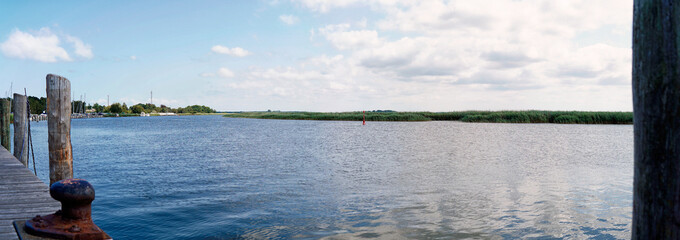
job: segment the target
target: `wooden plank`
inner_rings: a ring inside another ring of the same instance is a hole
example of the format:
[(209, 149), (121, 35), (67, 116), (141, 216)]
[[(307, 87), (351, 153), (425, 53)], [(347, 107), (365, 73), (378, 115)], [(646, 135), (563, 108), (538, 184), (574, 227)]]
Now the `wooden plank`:
[[(46, 187), (45, 183), (41, 182), (40, 183), (36, 182), (34, 183), (30, 183), (22, 184), (22, 187), (27, 188), (36, 188), (34, 189), (46, 188)], [(0, 185), (0, 191), (2, 191), (14, 189), (19, 189), (13, 185)], [(2, 181), (1, 179), (0, 181)]]
[(15, 231), (13, 226), (9, 225), (3, 225), (1, 226), (0, 227), (0, 233), (14, 233)]
[(15, 172), (19, 169), (13, 169), (13, 167), (8, 167), (0, 166), (0, 168), (3, 168), (3, 171), (0, 171), (0, 174), (4, 174), (1, 176), (6, 177), (21, 175), (25, 175), (23, 173), (17, 172)]
[(11, 166), (19, 166), (20, 162), (17, 160), (16, 162), (12, 161), (9, 161), (0, 163), (0, 165)]
[(47, 192), (43, 191), (30, 191), (32, 192), (16, 193), (5, 194), (2, 192), (0, 192), (0, 198), (22, 198), (29, 199), (33, 198), (37, 199), (44, 198), (49, 198)]
[(10, 185), (14, 183), (42, 183), (46, 186), (42, 181), (35, 176), (34, 176), (32, 172), (28, 171), (28, 169), (17, 169), (14, 174), (7, 176), (0, 177), (0, 185)]
[(23, 193), (45, 192), (49, 192), (49, 190), (47, 189), (43, 189), (30, 188), (26, 189), (8, 189), (4, 191), (0, 191), (0, 195), (18, 194)]
[(17, 187), (12, 187), (18, 184), (25, 185), (30, 185), (43, 186), (46, 184), (41, 181), (39, 181), (31, 179), (30, 180), (28, 179), (25, 181), (23, 181), (15, 179), (6, 179), (8, 180), (2, 179), (1, 181), (7, 181), (2, 183), (4, 184), (0, 184), (0, 186), (10, 189), (14, 189)]
[(26, 175), (25, 173), (21, 174), (18, 174), (22, 172), (17, 172), (17, 174), (12, 175), (8, 176), (4, 176), (2, 179), (4, 184), (5, 181), (9, 182), (14, 181), (24, 181), (39, 182), (43, 182), (38, 179), (34, 178), (36, 177), (31, 174), (32, 175)]
[(13, 221), (30, 219), (36, 215), (45, 215), (55, 213), (60, 207), (60, 203), (50, 197), (48, 186), (34, 175), (31, 171), (26, 168), (4, 148), (0, 148), (0, 240), (9, 239), (18, 239), (16, 232), (13, 226)]
[(32, 211), (20, 213), (2, 214), (0, 214), (0, 220), (13, 220), (11, 221), (18, 220), (26, 220), (34, 217), (37, 215), (48, 215), (53, 213), (57, 211), (56, 210), (54, 211)]
[[(34, 208), (49, 207), (53, 209), (56, 208), (60, 208), (60, 204), (52, 202), (31, 202), (25, 204), (25, 207), (30, 208)], [(10, 209), (17, 208), (13, 206), (15, 205), (0, 205), (0, 212), (3, 212), (4, 209)]]
[[(13, 200), (19, 200), (23, 201), (27, 203), (34, 202), (43, 202), (46, 200), (52, 200), (50, 197), (46, 196), (48, 194), (42, 193), (38, 194), (32, 194), (26, 195), (22, 194), (10, 195), (6, 195), (2, 197), (6, 199), (10, 198)], [(8, 201), (6, 202), (10, 202), (12, 201)], [(0, 204), (0, 205), (4, 205), (2, 204)]]
[[(31, 202), (31, 204), (36, 204), (34, 205), (42, 204), (43, 206), (54, 206), (55, 212), (58, 208), (59, 209), (60, 204), (54, 205), (52, 205), (52, 201), (51, 203), (50, 200), (45, 199), (40, 201)], [(4, 208), (11, 206), (17, 206), (21, 204), (25, 203), (25, 201), (16, 201), (9, 203), (0, 205), (1, 206)], [(1, 215), (3, 213), (1, 212), (0, 212)]]
[(55, 209), (52, 207), (33, 207), (29, 208), (19, 208), (9, 209), (3, 210), (0, 214), (1, 215), (19, 214), (32, 213), (45, 213), (50, 214), (54, 213), (53, 209)]
[[(37, 191), (35, 192), (25, 192), (6, 194), (0, 194), (0, 199), (9, 198), (15, 198), (18, 196), (27, 196), (32, 197), (37, 200), (40, 199), (49, 199), (45, 197), (45, 196), (50, 193)], [(37, 201), (28, 199), (27, 203), (34, 202), (36, 202)], [(1, 207), (4, 204), (0, 204)]]
[(10, 172), (16, 169), (12, 169), (14, 168), (20, 168), (24, 166), (17, 160), (16, 162), (12, 161), (11, 161), (0, 163), (0, 166), (4, 166), (3, 167), (0, 171), (5, 171)]
[[(38, 203), (49, 204), (53, 202), (54, 202), (54, 200), (45, 198), (42, 198), (33, 200), (27, 199), (19, 199), (13, 200), (15, 199), (4, 201), (3, 200), (1, 204), (0, 202), (0, 206), (8, 206), (13, 205), (17, 207), (17, 208), (22, 205), (20, 204), (29, 203)], [(60, 204), (62, 203), (57, 203)]]
[(16, 232), (14, 233), (0, 233), (0, 239), (14, 240), (18, 240), (18, 236), (17, 236)]

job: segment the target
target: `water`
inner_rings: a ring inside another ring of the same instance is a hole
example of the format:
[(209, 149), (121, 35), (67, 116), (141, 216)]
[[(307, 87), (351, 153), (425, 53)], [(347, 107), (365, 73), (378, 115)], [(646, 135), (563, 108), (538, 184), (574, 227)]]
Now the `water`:
[[(632, 202), (633, 148), (633, 128), (629, 125), (483, 124), (452, 122), (370, 122), (365, 126), (355, 122), (231, 119), (218, 116), (76, 119), (71, 122), (75, 176), (89, 180), (97, 191), (92, 213), (96, 223), (116, 239), (269, 239), (273, 238), (332, 239), (359, 238), (403, 239), (554, 239), (624, 239), (630, 237)], [(40, 179), (48, 183), (46, 122), (32, 123)]]

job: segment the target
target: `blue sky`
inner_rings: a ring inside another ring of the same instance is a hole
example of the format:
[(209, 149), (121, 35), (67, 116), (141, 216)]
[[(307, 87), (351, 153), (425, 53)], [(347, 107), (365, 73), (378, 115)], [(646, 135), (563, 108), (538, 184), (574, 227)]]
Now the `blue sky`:
[(630, 61), (632, 0), (564, 1), (539, 0), (421, 1), (391, 0), (341, 0), (331, 1), (309, 0), (269, 1), (17, 1), (0, 3), (0, 93), (8, 96), (11, 84), (15, 93), (27, 88), (29, 95), (45, 96), (45, 74), (59, 74), (71, 80), (74, 99), (86, 94), (88, 102), (106, 103), (107, 94), (112, 102), (136, 103), (149, 101), (149, 92), (153, 91), (154, 103), (177, 107), (196, 104), (207, 105), (219, 110), (268, 110), (341, 111), (387, 109), (406, 111), (498, 110), (517, 109), (631, 111), (632, 107), (630, 84)]

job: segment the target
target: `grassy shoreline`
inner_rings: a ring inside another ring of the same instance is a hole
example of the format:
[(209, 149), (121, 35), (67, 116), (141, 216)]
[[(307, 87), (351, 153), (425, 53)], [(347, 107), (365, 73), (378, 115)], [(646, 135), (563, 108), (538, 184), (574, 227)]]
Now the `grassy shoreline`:
[[(546, 123), (569, 124), (633, 124), (633, 112), (594, 112), (572, 111), (472, 111), (450, 112), (366, 112), (366, 121), (451, 121), (474, 122), (497, 123)], [(362, 121), (362, 112), (339, 112), (335, 113), (325, 112), (242, 112), (238, 113), (228, 113), (223, 115), (224, 117), (239, 118), (276, 119), (299, 120), (322, 120), (345, 121)]]

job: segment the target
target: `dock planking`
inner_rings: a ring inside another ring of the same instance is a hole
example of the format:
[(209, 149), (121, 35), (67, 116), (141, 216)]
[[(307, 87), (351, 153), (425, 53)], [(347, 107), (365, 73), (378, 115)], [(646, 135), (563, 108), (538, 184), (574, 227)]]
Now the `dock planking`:
[(14, 240), (19, 239), (13, 225), (13, 221), (18, 220), (26, 220), (37, 215), (44, 215), (51, 214), (60, 209), (60, 203), (50, 197), (48, 186), (37, 177), (8, 151), (4, 148), (0, 148), (0, 240), (10, 239)]

